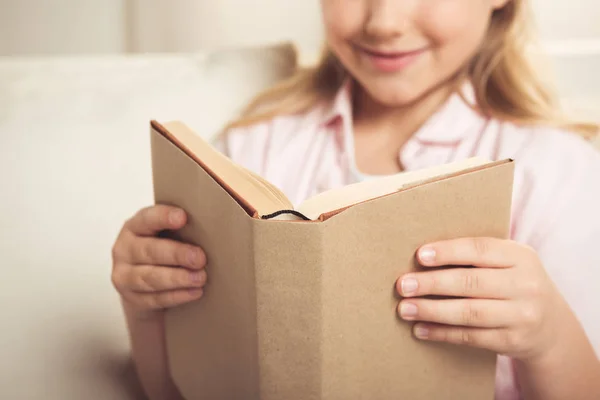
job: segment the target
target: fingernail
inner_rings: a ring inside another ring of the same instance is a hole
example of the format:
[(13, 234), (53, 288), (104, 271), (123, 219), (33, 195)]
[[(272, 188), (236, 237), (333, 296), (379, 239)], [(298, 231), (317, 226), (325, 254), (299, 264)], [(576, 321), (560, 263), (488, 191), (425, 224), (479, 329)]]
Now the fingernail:
[(184, 217), (184, 213), (180, 210), (172, 210), (169, 215), (169, 219), (170, 223), (174, 225), (178, 225), (182, 222)]
[(197, 297), (203, 294), (203, 289), (201, 288), (191, 288), (193, 289), (189, 289), (189, 293), (194, 297)]
[(421, 326), (417, 326), (415, 329), (415, 336), (419, 338), (427, 338), (429, 334), (429, 329)]
[(406, 318), (414, 318), (418, 313), (418, 309), (416, 305), (411, 303), (401, 303), (400, 310), (401, 317)]
[(419, 257), (421, 261), (426, 262), (431, 262), (435, 261), (436, 254), (435, 250), (431, 247), (424, 247), (420, 249), (419, 253)]
[(412, 278), (406, 278), (402, 280), (401, 285), (402, 294), (405, 295), (409, 295), (415, 293), (418, 288), (418, 282), (416, 279)]

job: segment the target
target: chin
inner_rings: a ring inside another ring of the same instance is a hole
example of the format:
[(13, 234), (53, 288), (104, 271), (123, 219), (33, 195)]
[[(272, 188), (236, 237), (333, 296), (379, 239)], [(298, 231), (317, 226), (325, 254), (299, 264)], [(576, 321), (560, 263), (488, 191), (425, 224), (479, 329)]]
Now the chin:
[(438, 81), (428, 82), (417, 82), (417, 80), (411, 80), (400, 78), (389, 77), (381, 78), (378, 77), (373, 79), (359, 79), (357, 80), (364, 93), (374, 101), (386, 107), (402, 107), (411, 106), (437, 93), (442, 94), (445, 92), (443, 88), (447, 87), (448, 81), (436, 82)]
[(428, 92), (426, 89), (422, 89), (409, 85), (386, 82), (365, 82), (365, 84), (360, 83), (363, 91), (373, 100), (378, 103), (387, 107), (402, 107), (413, 104), (423, 97)]

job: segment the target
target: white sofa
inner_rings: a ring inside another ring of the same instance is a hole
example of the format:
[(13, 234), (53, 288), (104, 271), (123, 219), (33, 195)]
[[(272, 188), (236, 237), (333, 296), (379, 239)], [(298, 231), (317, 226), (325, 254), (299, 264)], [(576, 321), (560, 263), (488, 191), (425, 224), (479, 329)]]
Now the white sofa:
[(152, 203), (148, 120), (182, 119), (207, 138), (215, 133), (254, 93), (291, 73), (296, 61), (293, 49), (287, 45), (189, 55), (102, 56), (34, 59), (0, 59), (0, 248), (2, 275), (0, 282), (0, 306), (2, 326), (0, 334), (0, 399), (73, 399), (134, 399), (141, 396), (128, 365), (128, 343), (118, 299), (110, 283), (110, 248), (123, 221), (139, 208)]

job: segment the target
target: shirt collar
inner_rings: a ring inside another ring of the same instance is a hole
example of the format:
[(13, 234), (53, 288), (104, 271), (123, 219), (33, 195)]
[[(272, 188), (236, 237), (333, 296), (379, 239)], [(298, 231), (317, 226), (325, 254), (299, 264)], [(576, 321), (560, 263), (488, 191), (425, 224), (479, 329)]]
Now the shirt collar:
[[(424, 144), (437, 145), (443, 145), (456, 144), (472, 133), (475, 126), (482, 126), (485, 120), (474, 108), (475, 100), (474, 89), (470, 83), (466, 83), (461, 86), (460, 90), (452, 94), (442, 106), (411, 138)], [(331, 102), (325, 106), (321, 123), (326, 126), (340, 122), (346, 134), (351, 133), (352, 125), (352, 89), (353, 83), (351, 79), (347, 79), (340, 88)]]
[(353, 84), (351, 79), (347, 79), (338, 90), (333, 100), (326, 105), (324, 109), (323, 117), (321, 121), (322, 125), (329, 125), (341, 119), (345, 122), (352, 123), (352, 86)]

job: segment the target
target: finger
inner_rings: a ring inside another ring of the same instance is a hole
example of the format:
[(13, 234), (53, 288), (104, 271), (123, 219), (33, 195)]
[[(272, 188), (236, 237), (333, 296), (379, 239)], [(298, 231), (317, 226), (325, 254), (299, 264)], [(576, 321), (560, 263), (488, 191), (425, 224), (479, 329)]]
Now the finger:
[(133, 245), (129, 247), (128, 261), (133, 264), (140, 265), (155, 265), (178, 266), (194, 269), (199, 269), (204, 267), (206, 263), (206, 256), (203, 250), (199, 247), (169, 239), (149, 238), (145, 238), (136, 237)]
[(174, 230), (182, 228), (186, 222), (186, 214), (182, 209), (170, 206), (162, 205), (157, 205), (145, 208), (137, 212), (125, 225), (129, 230), (137, 236), (153, 236), (164, 230)]
[(129, 292), (123, 296), (131, 303), (141, 310), (152, 311), (166, 309), (182, 305), (199, 299), (203, 296), (204, 292), (203, 288), (193, 288), (187, 289), (166, 291), (162, 292), (146, 293)]
[(450, 265), (455, 265), (474, 266), (488, 268), (507, 268), (512, 267), (525, 257), (531, 257), (532, 251), (526, 247), (512, 241), (493, 238), (481, 238), (463, 238), (433, 243), (422, 247), (417, 253), (418, 260), (423, 266), (432, 267)]
[(205, 270), (192, 270), (181, 268), (149, 265), (130, 268), (127, 276), (123, 278), (124, 282), (121, 284), (124, 289), (137, 292), (161, 292), (170, 290), (200, 288), (204, 287), (207, 281), (207, 274)]
[(494, 328), (507, 327), (515, 323), (518, 316), (518, 311), (513, 303), (508, 301), (496, 300), (453, 299), (447, 300), (414, 299), (400, 301), (398, 308), (398, 312), (403, 319), (409, 321), (418, 321), (457, 326), (487, 328)]
[(411, 297), (431, 295), (496, 299), (505, 299), (514, 297), (516, 293), (516, 286), (513, 281), (513, 274), (508, 270), (476, 268), (450, 268), (448, 269), (406, 274), (397, 281), (396, 287), (399, 294), (405, 297)]
[(462, 345), (485, 349), (498, 353), (504, 353), (508, 351), (506, 343), (506, 338), (509, 332), (504, 329), (493, 329), (464, 327), (450, 326), (426, 323), (417, 323), (413, 329), (414, 334), (418, 339), (430, 341), (443, 342), (458, 345)]

